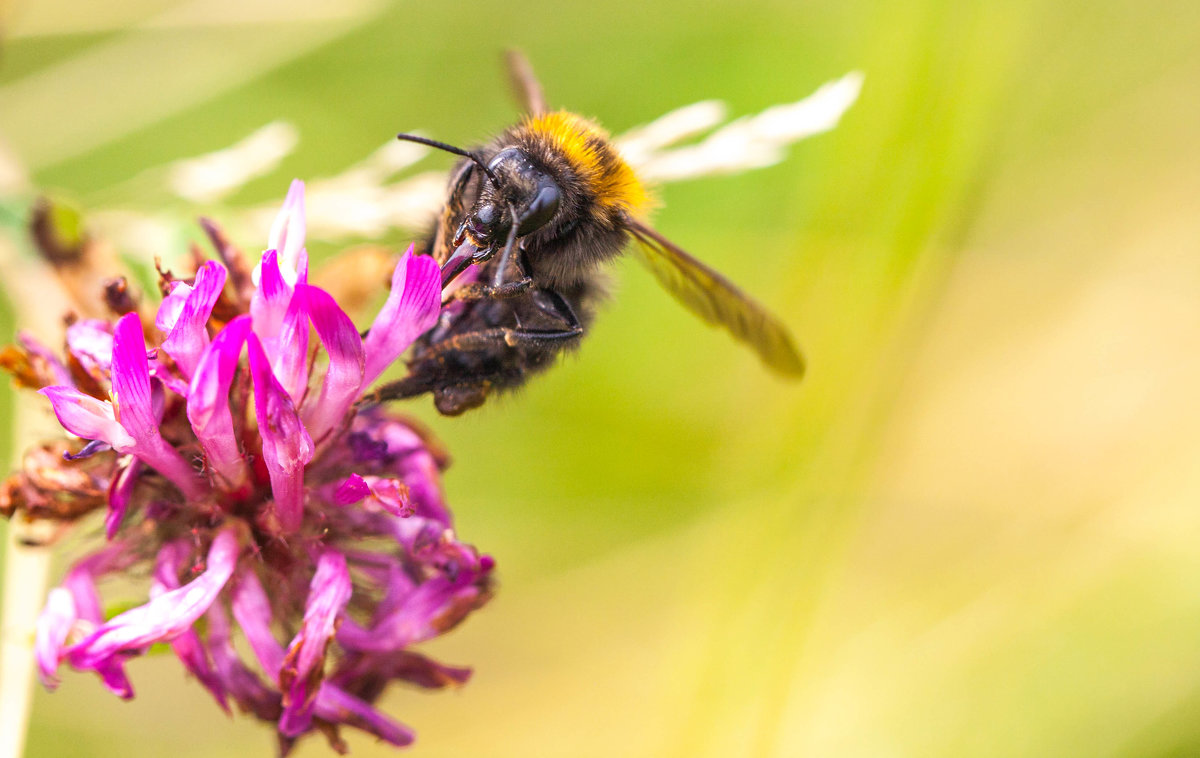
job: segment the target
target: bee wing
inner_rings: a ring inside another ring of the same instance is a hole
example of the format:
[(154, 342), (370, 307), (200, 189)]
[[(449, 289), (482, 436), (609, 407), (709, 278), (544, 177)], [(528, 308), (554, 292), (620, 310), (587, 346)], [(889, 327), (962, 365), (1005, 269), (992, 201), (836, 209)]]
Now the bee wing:
[(513, 89), (519, 102), (529, 115), (538, 116), (548, 111), (542, 87), (535, 75), (531, 65), (526, 57), (519, 50), (511, 49), (506, 52), (505, 58)]
[(633, 247), (639, 258), (650, 270), (662, 286), (687, 308), (708, 323), (724, 327), (736, 338), (752, 347), (768, 367), (782, 374), (798, 377), (804, 373), (804, 362), (786, 328), (776, 317), (722, 276), (672, 243), (652, 228), (634, 219), (627, 219), (627, 227), (638, 243)]

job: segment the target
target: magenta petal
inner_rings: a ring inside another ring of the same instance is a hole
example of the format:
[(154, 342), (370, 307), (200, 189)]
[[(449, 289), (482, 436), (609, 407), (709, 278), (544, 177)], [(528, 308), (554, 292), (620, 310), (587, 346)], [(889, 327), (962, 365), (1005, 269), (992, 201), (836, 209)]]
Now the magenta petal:
[(257, 337), (250, 335), (248, 339), (251, 372), (253, 377), (256, 415), (263, 446), (263, 458), (270, 478), (278, 516), (282, 528), (288, 532), (294, 531), (300, 526), (304, 503), (303, 470), (315, 453), (312, 439), (296, 412), (291, 399), (275, 377)]
[[(308, 355), (309, 325), (307, 309), (302, 299), (294, 296), (293, 286), (283, 279), (276, 251), (271, 249), (265, 252), (261, 264), (261, 277), (259, 285), (252, 297), (250, 308), (254, 333), (258, 336), (278, 378), (295, 403), (299, 404), (308, 385)], [(305, 259), (303, 268), (296, 278), (297, 283), (305, 283), (307, 275), (307, 264)]]
[[(270, 603), (258, 579), (251, 572), (241, 575), (233, 590), (232, 607), (235, 618), (265, 672), (271, 678), (277, 678), (284, 662), (284, 650), (270, 631), (271, 619)], [(315, 716), (332, 723), (350, 725), (376, 735), (394, 745), (407, 745), (413, 741), (414, 735), (409, 729), (381, 713), (362, 700), (327, 682), (322, 682), (317, 692), (312, 711)]]
[(112, 540), (119, 528), (132, 495), (137, 478), (143, 465), (140, 460), (133, 458), (124, 466), (113, 480), (109, 488), (108, 499), (109, 508), (105, 520), (105, 531), (107, 539)]
[(144, 439), (138, 441), (136, 445), (128, 450), (148, 465), (157, 470), (180, 489), (188, 499), (199, 500), (205, 496), (206, 488), (196, 471), (183, 459), (181, 455), (162, 438), (156, 427), (147, 433)]
[[(141, 375), (141, 382), (130, 376), (138, 371), (123, 366), (119, 360), (114, 362), (114, 395), (123, 387), (123, 397), (133, 397), (122, 416), (110, 402), (98, 400), (68, 387), (48, 387), (38, 391), (51, 401), (56, 417), (66, 430), (86, 439), (104, 441), (120, 452), (134, 454), (159, 471), (179, 487), (188, 497), (199, 497), (204, 491), (193, 469), (163, 440), (158, 430), (148, 374)], [(141, 369), (146, 370), (144, 349), (141, 354)]]
[(232, 631), (228, 617), (220, 604), (215, 604), (207, 611), (209, 653), (212, 659), (216, 675), (222, 687), (243, 709), (253, 713), (261, 720), (278, 721), (281, 711), (280, 694), (269, 687), (241, 661), (232, 643)]
[(139, 439), (151, 429), (157, 430), (158, 420), (154, 415), (146, 347), (140, 319), (136, 313), (128, 313), (117, 322), (114, 331), (113, 362), (113, 400), (121, 424), (135, 439)]
[(364, 477), (353, 474), (340, 484), (334, 494), (334, 502), (339, 505), (349, 505), (366, 499), (365, 509), (369, 511), (383, 510), (395, 516), (406, 517), (413, 515), (413, 509), (410, 503), (407, 485), (398, 479), (373, 476)]
[(36, 622), (34, 644), (34, 654), (41, 680), (47, 688), (52, 689), (57, 686), (58, 682), (56, 674), (65, 642), (77, 618), (77, 612), (71, 593), (63, 587), (56, 587), (50, 591), (45, 604)]
[(288, 647), (279, 675), (279, 682), (283, 697), (283, 713), (279, 723), (280, 732), (289, 736), (299, 736), (310, 727), (313, 702), (323, 677), (326, 650), (334, 634), (336, 621), (350, 599), (352, 588), (345, 556), (334, 550), (327, 550), (319, 556), (311, 585), (301, 629)]
[(66, 341), (68, 349), (86, 371), (94, 376), (107, 376), (111, 368), (113, 353), (113, 333), (111, 323), (96, 319), (79, 319), (66, 328)]
[(120, 660), (113, 658), (102, 661), (96, 665), (95, 669), (105, 687), (122, 699), (128, 700), (133, 698), (134, 692)]
[(462, 586), (444, 577), (435, 577), (424, 582), (391, 614), (369, 629), (347, 623), (339, 630), (338, 639), (345, 647), (360, 651), (381, 652), (398, 649), (435, 637), (441, 630), (434, 624), (444, 611), (457, 600), (462, 601), (473, 599), (480, 591), (472, 585)]
[(273, 680), (277, 679), (283, 662), (284, 650), (271, 631), (272, 615), (270, 602), (258, 578), (252, 572), (246, 572), (240, 576), (233, 589), (231, 604), (233, 615), (265, 673)]
[[(19, 331), (16, 336), (19, 343), (31, 354), (36, 356), (45, 361), (54, 379), (55, 385), (74, 386), (74, 380), (69, 371), (59, 358), (48, 348), (26, 331)], [(111, 358), (111, 345), (108, 353)]]
[(171, 648), (181, 663), (213, 697), (225, 713), (230, 713), (224, 686), (216, 672), (200, 637), (195, 630), (189, 629), (170, 641)]
[(370, 488), (361, 475), (352, 474), (341, 483), (334, 494), (334, 502), (338, 505), (349, 505), (360, 501), (371, 494)]
[(208, 261), (197, 270), (194, 286), (188, 294), (163, 344), (165, 351), (174, 359), (186, 377), (191, 377), (202, 354), (209, 342), (207, 323), (213, 308), (223, 289), (227, 274), (226, 270), (221, 264), (214, 261)]
[(406, 518), (412, 515), (414, 511), (410, 502), (408, 488), (403, 482), (394, 478), (372, 477), (368, 482), (372, 495), (372, 504), (377, 505), (392, 515)]
[(260, 281), (251, 299), (250, 310), (255, 332), (268, 348), (268, 354), (274, 355), (273, 345), (281, 330), (284, 316), (292, 297), (292, 288), (283, 278), (279, 269), (277, 252), (272, 248), (264, 253), (260, 266)]
[(192, 379), (187, 396), (187, 417), (204, 451), (208, 467), (223, 479), (229, 488), (236, 488), (248, 480), (249, 472), (236, 435), (229, 403), (229, 392), (251, 324), (250, 316), (239, 316), (230, 322), (213, 340), (200, 360)]
[(415, 652), (404, 650), (381, 653), (351, 653), (340, 661), (337, 672), (329, 678), (331, 683), (371, 702), (378, 698), (391, 681), (401, 680), (429, 690), (464, 685), (472, 675), (472, 668), (445, 665)]
[(192, 286), (182, 281), (174, 281), (171, 286), (170, 291), (162, 300), (156, 313), (155, 325), (161, 332), (168, 333), (173, 329), (183, 311), (186, 301), (192, 290)]
[(362, 385), (366, 387), (388, 368), (409, 346), (413, 341), (436, 323), (440, 309), (440, 270), (435, 260), (429, 256), (415, 256), (411, 245), (395, 267), (389, 297), (370, 328), (364, 343), (366, 362)]
[[(91, 628), (102, 623), (102, 612), (95, 584), (95, 577), (122, 568), (135, 559), (127, 544), (116, 542), (97, 552), (84, 557), (69, 570), (60, 587), (51, 590), (47, 602), (36, 623), (34, 652), (43, 683), (52, 688), (56, 683), (55, 672), (63, 656), (65, 642), (78, 621)], [(123, 694), (125, 689), (117, 689), (118, 694)], [(111, 678), (117, 681), (115, 673)]]
[(112, 374), (112, 387), (117, 419), (125, 430), (136, 442), (131, 446), (112, 445), (120, 451), (132, 453), (157, 470), (175, 484), (188, 498), (198, 498), (204, 495), (204, 487), (196, 473), (179, 454), (162, 437), (158, 427), (161, 409), (157, 409), (151, 385), (145, 344), (140, 319), (134, 311), (120, 318), (115, 328)]
[(419, 337), (437, 322), (442, 300), (442, 275), (435, 260), (428, 255), (413, 255), (413, 247), (409, 246), (408, 251), (402, 255), (391, 277), (391, 292), (367, 334), (364, 346), (366, 350), (366, 371), (362, 380), (362, 386), (370, 385)]
[(296, 273), (300, 265), (301, 252), (305, 245), (306, 227), (304, 183), (296, 178), (291, 184), (283, 205), (276, 217), (269, 233), (268, 247), (278, 251), (280, 265), (284, 276), (294, 282)]
[(138, 650), (156, 642), (171, 640), (191, 627), (214, 601), (232, 574), (236, 564), (239, 550), (238, 540), (233, 529), (224, 529), (214, 539), (208, 554), (206, 571), (187, 585), (158, 595), (145, 604), (120, 614), (107, 622), (79, 643), (67, 649), (67, 659), (76, 667), (98, 670), (120, 653)]
[(409, 490), (409, 499), (417, 515), (438, 521), (444, 526), (451, 526), (452, 518), (443, 498), (439, 482), (440, 472), (438, 464), (421, 437), (408, 426), (394, 419), (382, 419), (376, 414), (364, 416), (360, 414), (356, 419), (354, 429), (362, 433), (374, 445), (361, 447), (356, 457), (365, 463), (381, 456), (398, 472)]
[[(190, 628), (169, 641), (172, 649), (184, 667), (211, 693), (223, 710), (229, 713), (224, 690), (209, 659), (207, 652), (195, 630)], [(151, 587), (151, 599), (181, 586), (178, 578), (180, 570), (185, 567), (191, 556), (192, 549), (187, 540), (177, 540), (166, 545), (160, 550)]]
[(276, 326), (278, 326), (278, 320), (282, 315), (283, 308), (279, 308), (280, 301), (284, 301), (284, 308), (292, 293), (292, 287), (283, 277), (279, 265), (279, 254), (277, 249), (271, 248), (264, 252), (261, 263), (262, 272), (257, 294), (261, 295), (263, 305), (273, 304), (276, 310)]
[(99, 625), (103, 620), (102, 608), (95, 584), (96, 577), (122, 569), (137, 559), (130, 545), (117, 541), (110, 544), (105, 548), (84, 558), (74, 565), (64, 579), (62, 587), (70, 592), (73, 598), (78, 618), (92, 624)]
[[(37, 622), (35, 637), (35, 656), (43, 682), (51, 689), (57, 683), (54, 674), (65, 653), (64, 646), (72, 631), (77, 628), (91, 630), (102, 622), (102, 612), (95, 584), (95, 578), (111, 571), (120, 570), (136, 559), (128, 545), (121, 542), (114, 542), (107, 547), (80, 560), (68, 572), (61, 586), (51, 591), (44, 609)], [(124, 674), (121, 661), (114, 660), (97, 669), (107, 687), (116, 694), (124, 698), (132, 697), (132, 689)]]
[[(377, 625), (397, 611), (418, 584), (402, 565), (395, 565), (386, 567), (381, 576), (376, 577), (375, 582), (382, 587), (384, 593), (373, 614), (372, 623)], [(347, 618), (344, 624), (350, 624), (352, 619)]]
[(188, 396), (189, 383), (180, 377), (174, 367), (169, 365), (163, 360), (168, 357), (164, 351), (158, 351), (158, 355), (151, 359), (149, 364), (151, 377), (171, 392), (185, 398)]
[(303, 400), (307, 390), (310, 370), (308, 350), (310, 326), (308, 309), (304, 297), (298, 292), (292, 296), (284, 315), (278, 335), (276, 351), (274, 355), (267, 351), (276, 377), (298, 407)]
[(488, 580), (493, 564), (489, 556), (477, 556), (472, 548), (454, 541), (451, 531), (436, 529), (441, 533), (435, 536), (436, 523), (430, 522), (423, 527), (419, 517), (395, 520), (396, 526), (416, 532), (406, 537), (411, 540), (408, 550), (428, 569), (438, 569), (437, 573), (427, 578), (409, 592), (386, 595), (386, 612), (375, 619), (370, 630), (347, 622), (339, 629), (338, 640), (344, 647), (358, 651), (383, 653), (429, 639), (450, 629), (486, 597)]
[(48, 398), (59, 423), (69, 432), (85, 439), (104, 441), (119, 451), (126, 452), (130, 451), (136, 442), (115, 419), (115, 412), (111, 403), (97, 399), (66, 386), (53, 386), (40, 389), (39, 393)]
[(320, 718), (332, 723), (353, 726), (376, 736), (396, 746), (405, 746), (411, 744), (415, 738), (413, 731), (387, 716), (362, 700), (329, 683), (323, 683), (314, 702), (314, 714)]
[(186, 539), (178, 539), (167, 543), (160, 548), (155, 564), (150, 592), (151, 600), (169, 591), (179, 588), (180, 584), (178, 575), (193, 551)]
[(363, 343), (353, 323), (328, 293), (314, 286), (298, 284), (295, 296), (304, 298), (312, 324), (329, 356), (328, 365), (318, 400), (306, 408), (306, 425), (314, 439), (320, 439), (342, 421), (358, 396), (362, 383), (364, 367)]

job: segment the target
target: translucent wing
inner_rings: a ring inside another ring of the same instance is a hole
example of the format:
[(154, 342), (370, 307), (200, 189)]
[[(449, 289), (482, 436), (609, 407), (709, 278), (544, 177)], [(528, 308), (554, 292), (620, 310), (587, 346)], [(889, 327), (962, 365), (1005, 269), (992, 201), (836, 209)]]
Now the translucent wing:
[(519, 50), (511, 49), (506, 52), (506, 62), (512, 86), (519, 102), (529, 116), (538, 116), (548, 112), (542, 88), (534, 73), (532, 66), (524, 55)]
[(804, 372), (804, 362), (784, 325), (761, 305), (742, 292), (724, 277), (687, 253), (645, 224), (634, 219), (627, 219), (628, 229), (639, 244), (634, 246), (634, 250), (664, 288), (690, 310), (708, 323), (724, 327), (736, 338), (752, 347), (768, 367), (780, 373), (799, 378)]

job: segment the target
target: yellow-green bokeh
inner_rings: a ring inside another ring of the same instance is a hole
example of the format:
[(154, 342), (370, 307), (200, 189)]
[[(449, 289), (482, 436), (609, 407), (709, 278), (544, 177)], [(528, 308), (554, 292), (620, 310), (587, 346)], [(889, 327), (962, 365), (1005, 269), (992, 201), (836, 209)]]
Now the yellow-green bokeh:
[[(478, 140), (514, 118), (498, 52), (517, 45), (534, 61), (552, 102), (598, 118), (616, 133), (698, 99), (722, 98), (737, 116), (796, 99), (853, 68), (866, 73), (862, 97), (834, 132), (801, 143), (775, 168), (663, 187), (659, 228), (775, 308), (800, 337), (811, 371), (799, 386), (774, 380), (750, 355), (682, 313), (636, 266), (619, 266), (620, 289), (580, 353), (520, 393), (457, 420), (414, 406), (455, 455), (446, 479), (461, 534), (498, 558), (502, 585), (493, 604), (431, 650), (477, 672), (458, 693), (394, 692), (386, 706), (419, 732), (415, 756), (1182, 756), (1200, 753), (1200, 59), (1200, 7), (1193, 0), (808, 2), (372, 3), (49, 2), (14, 6), (0, 63), (0, 140), (29, 167), (32, 182), (90, 207), (132, 207), (181, 219), (281, 198), (290, 178), (333, 175), (399, 131), (417, 128), (453, 143)], [(36, 697), (30, 756), (233, 756), (273, 750), (267, 730), (246, 719), (226, 720), (168, 657), (131, 666), (139, 698), (123, 705), (87, 676), (67, 675), (58, 693)], [(275, 118), (295, 122), (303, 140), (277, 171), (248, 185), (225, 207), (187, 208), (142, 174), (175, 159), (222, 148)], [(356, 755), (385, 755), (389, 750), (350, 734)], [(6, 336), (22, 318), (6, 310), (0, 320)], [(315, 738), (299, 754), (327, 752)]]

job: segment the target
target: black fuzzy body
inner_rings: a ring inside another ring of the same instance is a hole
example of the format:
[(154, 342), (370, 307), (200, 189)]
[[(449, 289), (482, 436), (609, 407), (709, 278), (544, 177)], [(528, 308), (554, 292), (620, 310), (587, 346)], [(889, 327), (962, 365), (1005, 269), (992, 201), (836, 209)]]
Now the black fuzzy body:
[[(530, 163), (553, 179), (560, 193), (557, 209), (547, 223), (516, 240), (516, 254), (506, 265), (499, 254), (476, 266), (476, 282), (486, 285), (520, 278), (517, 257), (532, 283), (528, 289), (513, 297), (456, 300), (444, 307), (438, 324), (415, 343), (403, 396), (432, 392), (438, 411), (451, 416), (482, 404), (489, 394), (522, 386), (530, 376), (553, 365), (561, 352), (577, 348), (607, 290), (603, 265), (621, 253), (629, 238), (625, 221), (632, 207), (609, 189), (624, 186), (611, 181), (614, 172), (622, 178), (633, 176), (602, 132), (576, 116), (570, 131), (564, 134), (539, 128), (537, 122), (524, 121), (474, 152), (487, 164), (505, 149), (519, 148)], [(462, 160), (452, 172), (447, 201), (426, 243), (427, 252), (445, 264), (469, 215), (484, 202), (520, 209), (518, 180), (506, 181), (503, 174), (497, 188), (471, 160)], [(572, 319), (577, 333), (553, 339), (514, 339), (512, 335), (560, 333)], [(494, 337), (503, 329), (508, 339)]]

